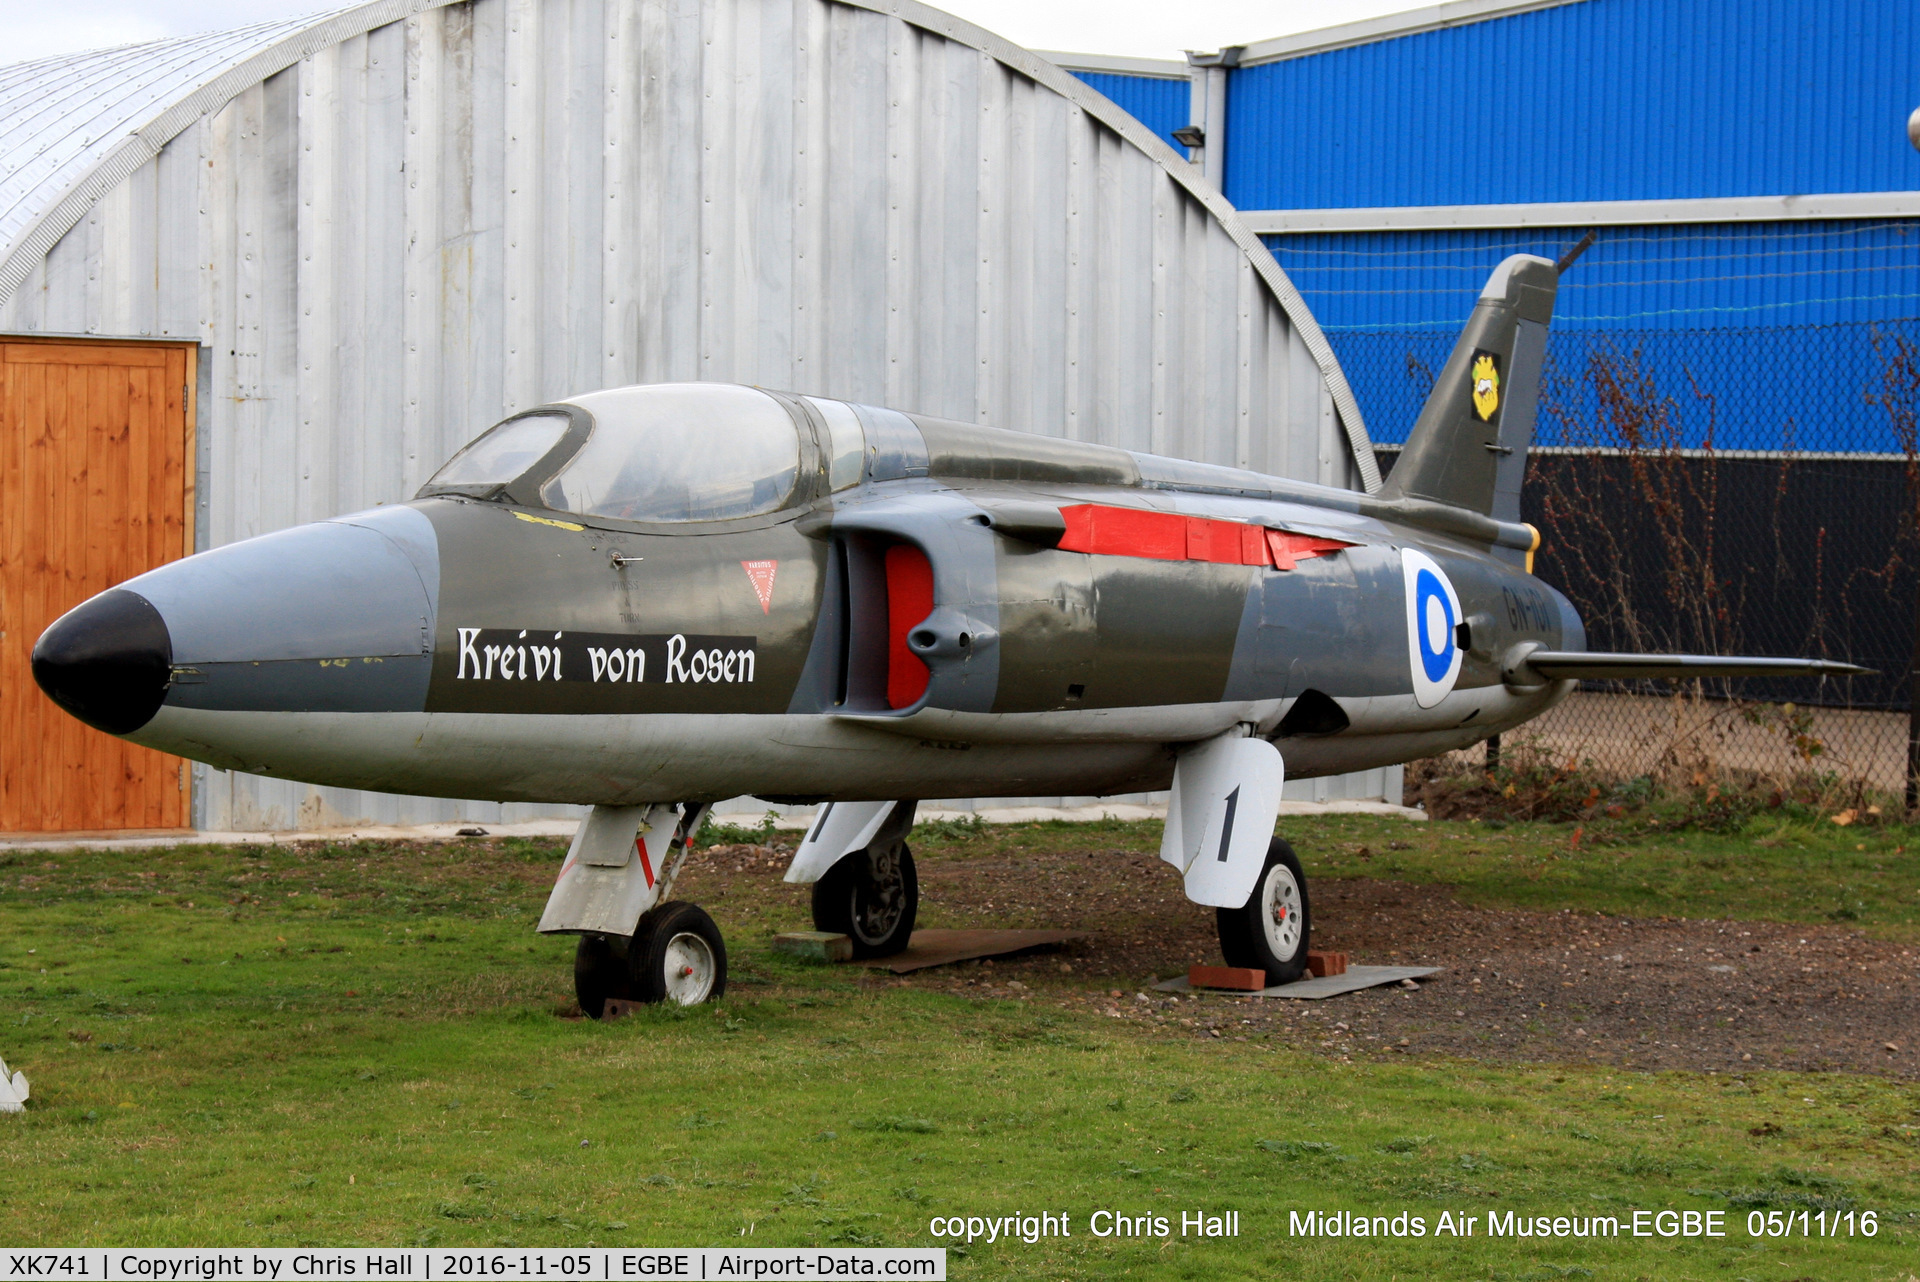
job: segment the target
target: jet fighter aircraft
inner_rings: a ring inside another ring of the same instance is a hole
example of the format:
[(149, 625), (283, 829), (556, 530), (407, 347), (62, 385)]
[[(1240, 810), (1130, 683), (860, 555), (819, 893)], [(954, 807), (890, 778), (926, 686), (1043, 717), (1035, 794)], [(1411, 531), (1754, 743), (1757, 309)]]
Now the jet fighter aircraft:
[(1557, 266), (1522, 254), (1494, 270), (1384, 489), (1372, 496), (1237, 470), (817, 397), (722, 384), (668, 384), (600, 390), (512, 415), (456, 454), (411, 501), (250, 539), (171, 563), (83, 603), (49, 627), (32, 654), (36, 680), (59, 705), (98, 729), (218, 767), (356, 789), (588, 806), (538, 928), (579, 935), (575, 977), (583, 1009), (597, 1017), (608, 997), (701, 1002), (725, 989), (725, 944), (707, 913), (670, 895), (710, 803), (741, 794), (821, 806), (785, 877), (812, 886), (815, 925), (851, 936), (858, 955), (887, 956), (909, 943), (919, 897), (908, 837), (918, 797), (1172, 791), (1161, 856), (1181, 872), (1190, 899), (1215, 908), (1225, 958), (1283, 983), (1302, 973), (1312, 925), (1305, 873), (1274, 829), (1283, 780), (1384, 766), (1463, 747), (1540, 715), (1583, 678), (1861, 672), (1849, 665), (1803, 660), (1588, 653), (1576, 610), (1530, 571), (1539, 536), (1518, 511)]

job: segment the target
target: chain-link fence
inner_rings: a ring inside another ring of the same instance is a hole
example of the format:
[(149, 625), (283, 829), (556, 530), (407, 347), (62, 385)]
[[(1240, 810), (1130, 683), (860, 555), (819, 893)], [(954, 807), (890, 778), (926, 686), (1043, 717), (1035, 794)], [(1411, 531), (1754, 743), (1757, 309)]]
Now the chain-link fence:
[[(1873, 676), (1730, 682), (1593, 682), (1507, 741), (1611, 775), (1685, 781), (1736, 775), (1787, 785), (1900, 791), (1905, 783), (1919, 542), (1916, 538), (1916, 410), (1920, 405), (1920, 320), (1779, 328), (1555, 333), (1550, 340), (1538, 429), (1522, 514), (1544, 534), (1535, 572), (1570, 596), (1586, 622), (1590, 649), (1825, 656), (1874, 668)], [(1457, 332), (1348, 332), (1334, 340), (1378, 441), (1403, 441)], [(1397, 454), (1390, 445), (1380, 452), (1384, 471)]]

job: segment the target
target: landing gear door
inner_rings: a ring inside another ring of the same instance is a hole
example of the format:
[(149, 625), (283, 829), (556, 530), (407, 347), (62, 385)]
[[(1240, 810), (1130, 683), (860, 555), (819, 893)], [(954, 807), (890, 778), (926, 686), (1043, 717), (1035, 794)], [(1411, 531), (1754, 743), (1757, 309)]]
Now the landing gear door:
[(649, 806), (595, 806), (582, 820), (537, 929), (542, 933), (599, 933), (632, 936), (640, 917), (658, 901), (681, 817), (674, 807), (656, 804)]
[(810, 883), (818, 881), (834, 864), (851, 852), (868, 849), (898, 807), (906, 805), (910, 816), (915, 803), (891, 801), (827, 803), (803, 840), (784, 878), (787, 883)]
[(1278, 750), (1266, 740), (1241, 737), (1239, 729), (1182, 750), (1178, 758), (1160, 857), (1185, 872), (1186, 893), (1193, 902), (1216, 907), (1239, 908), (1248, 901), (1264, 865), (1277, 818), (1285, 768)]

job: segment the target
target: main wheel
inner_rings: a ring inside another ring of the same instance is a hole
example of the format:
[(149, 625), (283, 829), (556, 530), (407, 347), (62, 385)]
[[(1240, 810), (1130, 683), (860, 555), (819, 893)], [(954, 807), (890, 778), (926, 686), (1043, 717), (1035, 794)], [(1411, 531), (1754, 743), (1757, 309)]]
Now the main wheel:
[(909, 847), (902, 841), (894, 850), (855, 852), (841, 859), (814, 885), (812, 904), (815, 929), (850, 936), (855, 958), (875, 958), (895, 955), (909, 946), (917, 915), (918, 897), (917, 871)]
[(578, 941), (574, 969), (576, 993), (581, 1011), (590, 1018), (599, 1019), (604, 1014), (604, 1002), (611, 998), (633, 1000), (634, 994), (628, 959), (631, 942), (627, 937), (602, 934), (582, 934)]
[(1265, 864), (1247, 904), (1237, 909), (1217, 908), (1217, 926), (1223, 955), (1230, 966), (1265, 970), (1269, 986), (1294, 982), (1305, 972), (1310, 936), (1310, 909), (1306, 880), (1296, 855), (1286, 840), (1276, 837), (1271, 841)]
[(695, 904), (677, 901), (658, 906), (642, 917), (628, 954), (635, 1000), (646, 1002), (671, 1001), (684, 1007), (720, 998), (725, 990), (726, 954), (721, 933), (708, 914)]

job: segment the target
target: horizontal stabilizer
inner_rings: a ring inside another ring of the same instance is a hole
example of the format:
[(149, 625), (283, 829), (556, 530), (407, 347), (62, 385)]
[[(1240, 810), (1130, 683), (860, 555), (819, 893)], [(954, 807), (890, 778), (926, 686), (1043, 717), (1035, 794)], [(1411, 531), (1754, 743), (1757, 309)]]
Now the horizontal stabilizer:
[(1828, 660), (1766, 657), (1585, 652), (1559, 652), (1536, 650), (1526, 654), (1508, 674), (1509, 683), (1526, 684), (1527, 670), (1545, 680), (1572, 680), (1840, 675), (1870, 674), (1872, 670), (1852, 664)]

